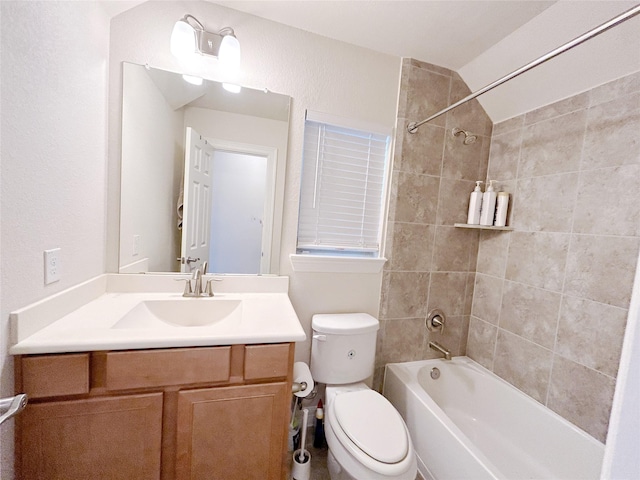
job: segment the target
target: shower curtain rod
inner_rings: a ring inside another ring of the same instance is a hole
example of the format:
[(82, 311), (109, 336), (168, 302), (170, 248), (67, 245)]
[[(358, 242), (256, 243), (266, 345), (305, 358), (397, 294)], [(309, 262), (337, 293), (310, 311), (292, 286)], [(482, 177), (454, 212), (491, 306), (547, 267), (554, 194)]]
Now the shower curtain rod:
[(595, 36), (596, 36), (636, 15), (640, 14), (640, 4), (623, 13), (557, 48), (495, 81), (491, 83), (433, 115), (419, 122), (412, 122), (406, 127), (409, 133), (415, 133), (420, 126), (477, 97), (531, 69), (572, 48)]

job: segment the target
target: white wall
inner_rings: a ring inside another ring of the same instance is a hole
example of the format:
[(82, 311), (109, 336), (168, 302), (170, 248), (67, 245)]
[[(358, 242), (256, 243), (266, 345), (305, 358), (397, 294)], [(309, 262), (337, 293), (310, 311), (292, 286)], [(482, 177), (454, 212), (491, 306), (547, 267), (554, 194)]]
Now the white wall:
[[(629, 20), (599, 35), (477, 98), (495, 124), (496, 123), (587, 90), (607, 82), (640, 70), (640, 15)], [(471, 90), (475, 91), (564, 44), (636, 5), (637, 1), (559, 1), (529, 22), (458, 70)]]
[[(233, 27), (242, 47), (242, 71), (238, 83), (289, 95), (293, 97), (286, 178), (280, 274), (290, 276), (290, 295), (296, 311), (308, 333), (312, 313), (344, 311), (349, 312), (362, 311), (378, 315), (381, 274), (299, 274), (291, 270), (289, 254), (295, 252), (299, 186), (302, 152), (304, 110), (310, 109), (393, 127), (395, 123), (401, 59), (346, 44), (205, 2), (147, 2), (114, 18), (111, 25), (109, 121), (109, 270), (117, 269), (117, 221), (119, 205), (119, 178), (121, 90), (121, 61), (127, 61), (179, 72), (179, 66), (169, 51), (169, 37), (174, 23), (186, 13), (194, 15), (209, 29), (214, 31), (225, 26)], [(216, 80), (223, 80), (212, 61), (207, 70), (190, 72)], [(310, 344), (307, 340), (296, 349), (296, 359), (308, 361)]]
[[(127, 87), (130, 91), (124, 104), (123, 152), (125, 156), (121, 190), (124, 200), (120, 224), (120, 267), (149, 257), (149, 271), (171, 271), (177, 267), (176, 258), (179, 254), (180, 237), (177, 228), (177, 199), (182, 179), (178, 171), (182, 170), (184, 154), (183, 110), (174, 111), (145, 70), (128, 65), (126, 72)], [(139, 254), (134, 256), (133, 247), (133, 235), (139, 236)]]
[[(97, 2), (48, 2), (0, 2), (1, 47), (1, 210), (2, 228), (1, 235), (0, 328), (1, 396), (13, 395), (13, 362), (7, 354), (9, 335), (8, 316), (11, 311), (88, 279), (105, 271), (105, 226), (106, 114), (109, 20)], [(43, 282), (43, 250), (61, 247), (61, 281), (47, 286)], [(11, 422), (2, 426), (2, 451), (0, 477), (8, 479), (13, 477), (13, 430)]]

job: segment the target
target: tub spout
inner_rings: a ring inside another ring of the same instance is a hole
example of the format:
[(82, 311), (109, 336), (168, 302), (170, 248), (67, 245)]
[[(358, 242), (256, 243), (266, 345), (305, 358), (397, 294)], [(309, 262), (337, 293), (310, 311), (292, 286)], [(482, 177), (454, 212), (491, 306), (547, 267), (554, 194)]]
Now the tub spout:
[(445, 348), (438, 343), (436, 342), (429, 342), (428, 346), (432, 349), (437, 351), (442, 354), (446, 360), (451, 360), (451, 356), (450, 351)]

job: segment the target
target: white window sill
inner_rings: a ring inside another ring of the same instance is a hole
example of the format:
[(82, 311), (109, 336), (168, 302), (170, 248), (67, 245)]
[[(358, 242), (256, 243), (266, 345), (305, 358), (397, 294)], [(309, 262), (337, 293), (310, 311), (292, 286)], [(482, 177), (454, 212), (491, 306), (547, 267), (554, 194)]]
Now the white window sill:
[(337, 256), (330, 256), (295, 254), (290, 254), (290, 260), (294, 271), (299, 272), (339, 273), (380, 273), (387, 258), (360, 258)]

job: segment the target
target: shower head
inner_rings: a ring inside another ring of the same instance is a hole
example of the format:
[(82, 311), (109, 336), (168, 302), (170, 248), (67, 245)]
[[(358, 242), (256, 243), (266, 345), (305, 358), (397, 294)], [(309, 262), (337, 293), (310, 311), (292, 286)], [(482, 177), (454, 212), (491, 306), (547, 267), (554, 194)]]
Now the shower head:
[(477, 139), (477, 135), (459, 128), (455, 127), (456, 128), (453, 128), (451, 132), (454, 137), (460, 135), (458, 134), (463, 134), (464, 136), (463, 144), (465, 145), (469, 145), (474, 143)]

